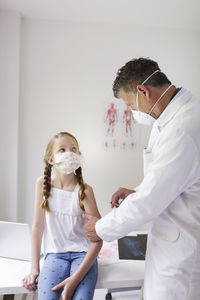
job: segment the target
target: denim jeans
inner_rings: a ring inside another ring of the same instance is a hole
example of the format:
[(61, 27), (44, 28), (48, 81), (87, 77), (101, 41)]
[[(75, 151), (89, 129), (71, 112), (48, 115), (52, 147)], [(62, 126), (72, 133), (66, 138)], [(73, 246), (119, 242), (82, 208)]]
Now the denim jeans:
[[(63, 289), (60, 289), (54, 292), (52, 289), (54, 286), (61, 282), (68, 277), (75, 273), (78, 268), (83, 260), (87, 252), (68, 252), (66, 253), (48, 253), (45, 258), (43, 266), (39, 276), (38, 285), (38, 300), (58, 300), (61, 294)], [(93, 298), (95, 286), (96, 284), (98, 271), (97, 260), (96, 260), (83, 279), (79, 284), (76, 289), (72, 298), (72, 300), (92, 300)]]

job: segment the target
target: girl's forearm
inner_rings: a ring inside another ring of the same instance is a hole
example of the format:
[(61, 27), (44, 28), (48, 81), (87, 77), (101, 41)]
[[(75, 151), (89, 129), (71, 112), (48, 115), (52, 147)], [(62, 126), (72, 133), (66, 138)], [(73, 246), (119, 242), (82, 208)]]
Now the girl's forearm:
[(42, 228), (38, 228), (33, 226), (32, 233), (32, 248), (31, 246), (32, 253), (32, 257), (31, 270), (35, 272), (39, 272), (39, 265), (40, 257), (41, 245), (43, 230), (40, 229)]
[(77, 282), (77, 284), (82, 280), (90, 268), (93, 264), (97, 257), (97, 256), (101, 249), (103, 241), (102, 243), (102, 241), (98, 241), (100, 242), (92, 243), (83, 261), (80, 266), (77, 270), (73, 276)]

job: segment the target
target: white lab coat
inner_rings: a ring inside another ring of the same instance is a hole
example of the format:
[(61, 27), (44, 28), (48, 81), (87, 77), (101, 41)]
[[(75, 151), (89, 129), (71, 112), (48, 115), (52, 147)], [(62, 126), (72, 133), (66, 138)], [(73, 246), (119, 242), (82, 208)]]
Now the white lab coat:
[(144, 291), (144, 300), (200, 300), (200, 102), (194, 98), (190, 92), (186, 91), (170, 103), (154, 124), (151, 133), (148, 146), (144, 151), (144, 178), (141, 184), (135, 188), (136, 192), (128, 196), (122, 203), (119, 208), (115, 208), (108, 214), (96, 223), (96, 232), (104, 241), (111, 241), (123, 236), (142, 225), (150, 222), (147, 246)]

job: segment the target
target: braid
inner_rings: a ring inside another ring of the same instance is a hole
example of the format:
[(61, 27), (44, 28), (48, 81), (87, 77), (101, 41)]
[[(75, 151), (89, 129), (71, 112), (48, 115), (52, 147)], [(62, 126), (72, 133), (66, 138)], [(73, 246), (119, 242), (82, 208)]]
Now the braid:
[(51, 185), (51, 173), (52, 165), (50, 165), (50, 164), (46, 162), (46, 165), (44, 170), (44, 174), (43, 191), (43, 199), (44, 199), (42, 203), (41, 204), (41, 208), (42, 208), (47, 211), (50, 212), (49, 204), (48, 203), (48, 199), (50, 195)]
[(83, 200), (86, 198), (85, 190), (85, 186), (82, 175), (82, 168), (80, 167), (75, 171), (79, 186), (80, 186), (80, 207), (84, 210)]

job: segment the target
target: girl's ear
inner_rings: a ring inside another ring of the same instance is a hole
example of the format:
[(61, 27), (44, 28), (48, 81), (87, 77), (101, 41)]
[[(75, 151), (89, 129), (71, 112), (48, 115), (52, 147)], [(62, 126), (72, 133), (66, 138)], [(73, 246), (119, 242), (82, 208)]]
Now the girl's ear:
[(48, 163), (51, 165), (55, 164), (54, 163), (53, 157), (52, 156), (48, 158)]

